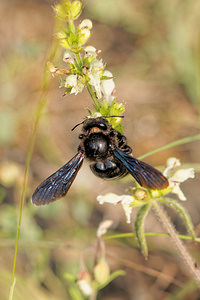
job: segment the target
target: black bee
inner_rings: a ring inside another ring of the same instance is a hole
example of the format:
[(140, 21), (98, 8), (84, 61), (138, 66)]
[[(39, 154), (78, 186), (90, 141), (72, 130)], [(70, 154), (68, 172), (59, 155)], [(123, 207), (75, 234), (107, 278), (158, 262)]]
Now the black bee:
[(107, 179), (113, 179), (130, 173), (141, 186), (150, 189), (165, 189), (168, 185), (168, 180), (163, 174), (151, 166), (131, 156), (132, 149), (128, 146), (126, 137), (112, 127), (105, 118), (101, 117), (89, 118), (79, 124), (83, 124), (82, 133), (78, 136), (81, 141), (78, 149), (78, 153), (68, 162), (39, 185), (34, 192), (32, 198), (32, 203), (35, 205), (41, 205), (48, 204), (62, 197), (66, 194), (70, 187), (83, 163), (84, 158), (87, 158), (90, 162), (90, 167), (92, 171), (96, 176)]

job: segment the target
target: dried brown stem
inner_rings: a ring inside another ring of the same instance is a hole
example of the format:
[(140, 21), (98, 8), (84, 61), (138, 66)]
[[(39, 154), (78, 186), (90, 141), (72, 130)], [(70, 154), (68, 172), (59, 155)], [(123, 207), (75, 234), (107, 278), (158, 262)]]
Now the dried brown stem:
[(195, 262), (187, 250), (183, 243), (179, 238), (176, 231), (167, 215), (158, 203), (157, 201), (153, 201), (152, 204), (155, 213), (165, 230), (167, 231), (171, 238), (178, 251), (179, 256), (182, 258), (186, 266), (197, 283), (200, 287), (200, 271), (196, 266)]

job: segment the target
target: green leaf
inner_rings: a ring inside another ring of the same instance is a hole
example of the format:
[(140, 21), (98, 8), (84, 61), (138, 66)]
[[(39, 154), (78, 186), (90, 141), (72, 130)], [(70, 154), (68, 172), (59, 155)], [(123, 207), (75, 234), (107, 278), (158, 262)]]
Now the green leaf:
[(68, 281), (72, 283), (75, 283), (77, 279), (78, 278), (74, 275), (69, 273), (65, 273), (64, 276), (64, 278)]
[(145, 236), (144, 229), (144, 225), (145, 219), (150, 209), (150, 203), (146, 203), (148, 204), (144, 204), (138, 211), (135, 223), (135, 227), (136, 235), (138, 241), (143, 255), (145, 255), (144, 256), (146, 260), (148, 256), (148, 249)]
[(124, 276), (125, 274), (126, 273), (122, 270), (118, 270), (110, 274), (109, 278), (104, 284), (98, 285), (98, 290), (99, 290), (105, 287), (106, 286), (116, 278), (120, 276)]
[[(120, 103), (114, 101), (110, 104), (105, 100), (102, 102), (100, 102), (100, 107), (99, 111), (102, 115), (103, 116), (121, 116), (125, 109), (124, 105)], [(123, 134), (123, 131), (121, 123), (121, 118), (116, 117), (112, 117), (107, 119), (111, 126), (122, 134)]]
[(83, 61), (83, 65), (87, 68), (89, 68), (92, 61), (93, 59), (94, 61), (94, 57), (90, 56), (86, 56), (85, 54)]
[(76, 34), (72, 32), (70, 32), (70, 34), (67, 40), (68, 44), (72, 47), (70, 48), (75, 48), (75, 50), (78, 46), (79, 40), (79, 36)]
[(194, 229), (191, 218), (190, 217), (187, 211), (180, 203), (173, 199), (169, 198), (164, 198), (158, 198), (159, 201), (167, 205), (167, 206), (172, 208), (176, 211), (183, 221), (185, 225), (188, 232), (195, 241), (196, 236), (195, 235)]
[(73, 87), (68, 87), (70, 88), (66, 88), (65, 93), (65, 94), (69, 94), (71, 92), (72, 88)]
[(67, 24), (66, 32), (68, 36), (70, 33), (71, 32), (75, 33), (76, 29), (75, 28), (74, 22), (71, 20), (69, 20), (69, 22)]

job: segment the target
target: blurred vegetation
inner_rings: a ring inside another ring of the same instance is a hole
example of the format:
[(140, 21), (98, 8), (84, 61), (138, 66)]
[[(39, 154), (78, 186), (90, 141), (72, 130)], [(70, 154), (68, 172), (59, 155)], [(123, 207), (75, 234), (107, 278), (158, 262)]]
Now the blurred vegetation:
[[(183, 137), (199, 133), (200, 86), (199, 82), (200, 40), (200, 1), (191, 1), (177, 0), (173, 1), (93, 0), (84, 0), (84, 16), (94, 21), (94, 26), (91, 44), (102, 51), (101, 55), (107, 66), (114, 74), (117, 86), (117, 96), (126, 106), (124, 125), (124, 131), (136, 156)], [(95, 236), (98, 225), (103, 219), (114, 219), (113, 232), (131, 232), (132, 228), (126, 224), (123, 213), (119, 207), (99, 206), (95, 200), (98, 194), (112, 191), (123, 193), (129, 187), (129, 183), (105, 182), (93, 176), (85, 162), (67, 197), (49, 206), (36, 208), (31, 205), (30, 198), (35, 186), (75, 154), (78, 144), (78, 129), (71, 133), (71, 128), (85, 117), (87, 107), (91, 108), (91, 100), (86, 92), (75, 97), (71, 95), (63, 97), (63, 91), (58, 89), (58, 81), (52, 80), (48, 92), (48, 103), (40, 123), (28, 183), (25, 208), (23, 214), (16, 273), (17, 278), (14, 299), (70, 299), (68, 282), (64, 277), (65, 273), (77, 274), (80, 269), (80, 255), (87, 249), (94, 246), (96, 242)], [(28, 143), (32, 126), (33, 117), (41, 92), (41, 76), (46, 55), (52, 43), (54, 20), (51, 1), (1, 0), (0, 5), (1, 24), (0, 47), (0, 106), (0, 149), (0, 300), (8, 299), (15, 242), (19, 203)], [(186, 271), (180, 264), (171, 247), (168, 238), (148, 237), (150, 252), (148, 261), (144, 261), (135, 240), (131, 238), (106, 241), (107, 260), (112, 271), (122, 268), (126, 271), (126, 275), (115, 280), (100, 292), (99, 299), (115, 299), (119, 300), (140, 299), (199, 299), (199, 294)], [(186, 163), (199, 164), (199, 143), (196, 142), (170, 149), (148, 158), (147, 162), (156, 165), (163, 164), (169, 156), (176, 156)], [(185, 205), (191, 215), (196, 228), (196, 235), (200, 232), (199, 221), (200, 206), (199, 195), (199, 172), (195, 179), (185, 184), (184, 191), (189, 200)], [(159, 225), (150, 214), (149, 228), (145, 231), (161, 231)], [(199, 245), (188, 243), (188, 247), (199, 263)], [(169, 213), (172, 220), (181, 233), (185, 233), (182, 224), (170, 210)]]

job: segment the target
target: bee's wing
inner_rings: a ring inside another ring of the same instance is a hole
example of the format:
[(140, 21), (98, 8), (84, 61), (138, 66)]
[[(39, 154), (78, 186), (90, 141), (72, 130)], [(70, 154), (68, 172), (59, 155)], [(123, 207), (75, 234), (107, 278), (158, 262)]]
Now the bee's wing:
[(166, 188), (169, 184), (167, 178), (159, 171), (154, 168), (148, 164), (133, 157), (125, 153), (118, 148), (116, 146), (113, 152), (114, 156), (124, 165), (129, 172), (141, 186), (146, 188), (153, 189), (158, 189), (158, 190)]
[(84, 158), (84, 154), (80, 152), (78, 152), (72, 159), (45, 180), (37, 187), (32, 196), (32, 203), (35, 205), (43, 205), (48, 204), (62, 197), (66, 194), (75, 178), (82, 164)]

